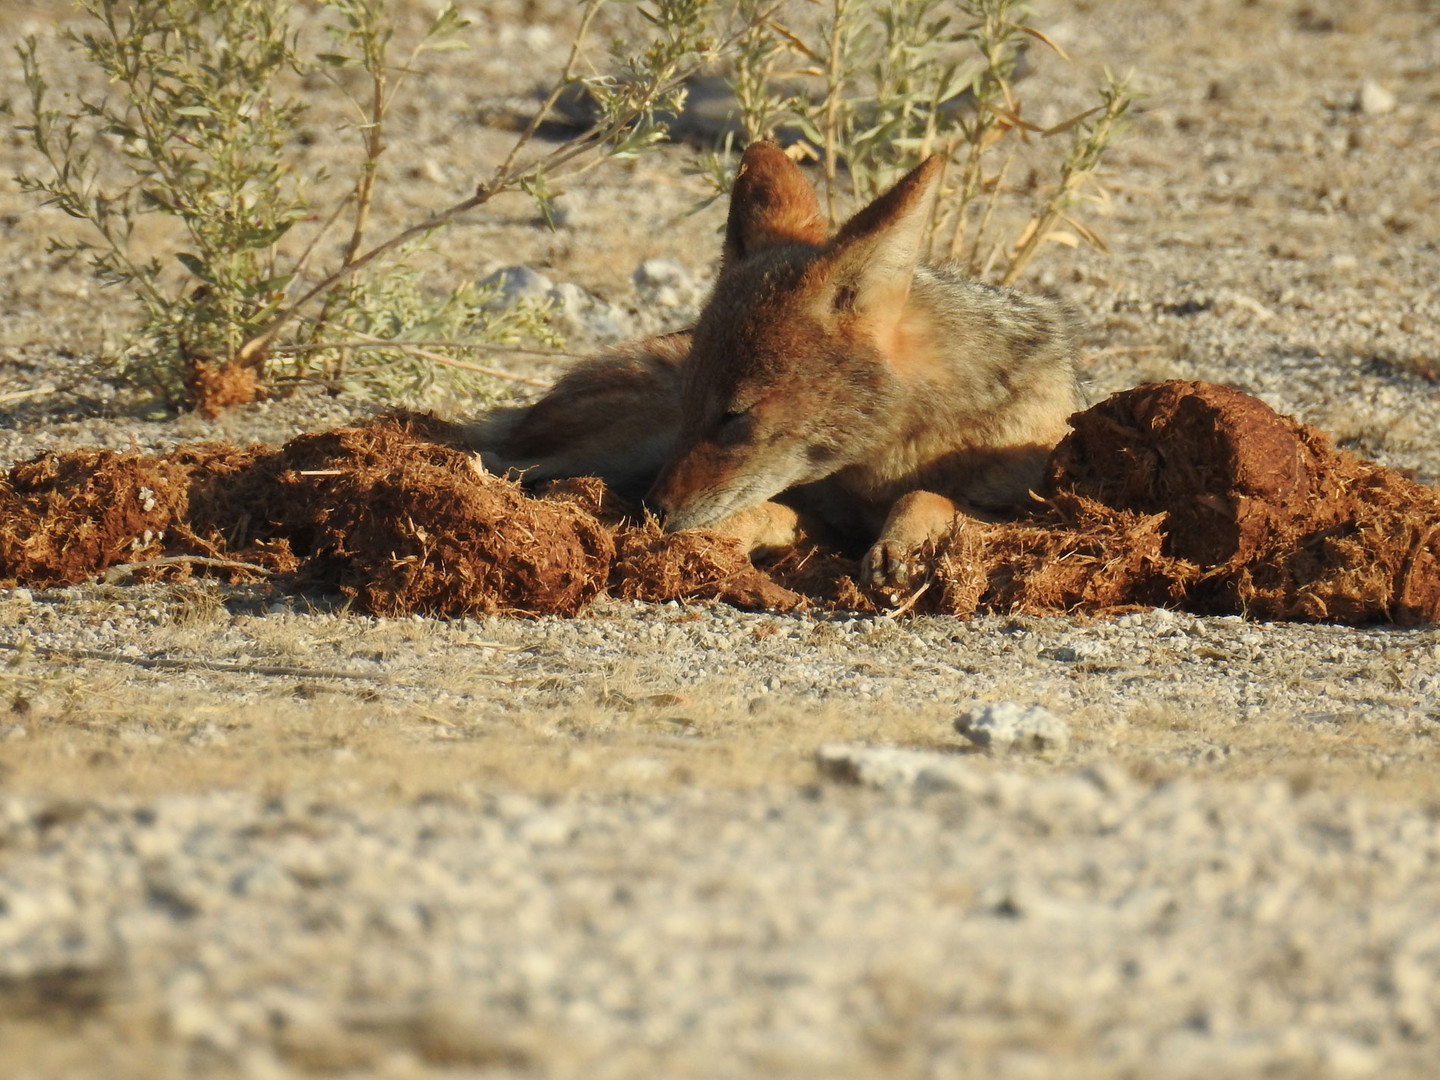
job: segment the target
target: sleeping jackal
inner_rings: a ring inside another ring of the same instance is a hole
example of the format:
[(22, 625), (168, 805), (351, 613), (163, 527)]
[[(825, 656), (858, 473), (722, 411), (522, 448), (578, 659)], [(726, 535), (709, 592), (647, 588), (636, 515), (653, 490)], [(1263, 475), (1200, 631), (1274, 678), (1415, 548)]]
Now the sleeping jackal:
[(746, 151), (733, 189), (718, 283), (692, 331), (627, 346), (585, 362), (530, 408), (500, 410), (475, 425), (472, 438), (494, 469), (522, 470), (529, 481), (597, 474), (662, 511), (667, 530), (708, 529), (738, 537), (754, 548), (791, 542), (803, 515), (870, 544), (861, 571), (867, 583), (899, 587), (909, 578), (908, 554), (949, 529), (957, 513), (1002, 514), (1024, 506), (1070, 414), (1086, 406), (1074, 370), (1073, 318), (1060, 303), (967, 280), (953, 267), (919, 263), (941, 165), (938, 156), (923, 163), (828, 238), (815, 192), (796, 165), (773, 145), (755, 144)]

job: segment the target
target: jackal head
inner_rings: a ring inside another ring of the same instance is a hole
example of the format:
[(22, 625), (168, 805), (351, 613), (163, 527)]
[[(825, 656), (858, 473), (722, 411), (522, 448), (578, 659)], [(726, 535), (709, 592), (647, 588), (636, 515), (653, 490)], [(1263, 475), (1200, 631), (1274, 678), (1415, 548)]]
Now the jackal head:
[(675, 453), (651, 491), (650, 501), (664, 510), (670, 531), (704, 527), (764, 502), (794, 485), (815, 481), (861, 460), (889, 434), (895, 421), (895, 398), (905, 390), (896, 366), (903, 366), (910, 328), (906, 306), (929, 218), (941, 159), (933, 156), (846, 223), (829, 243), (815, 192), (797, 166), (773, 144), (754, 144), (745, 152), (732, 194), (720, 275), (713, 295), (698, 319), (682, 386), (681, 433)]

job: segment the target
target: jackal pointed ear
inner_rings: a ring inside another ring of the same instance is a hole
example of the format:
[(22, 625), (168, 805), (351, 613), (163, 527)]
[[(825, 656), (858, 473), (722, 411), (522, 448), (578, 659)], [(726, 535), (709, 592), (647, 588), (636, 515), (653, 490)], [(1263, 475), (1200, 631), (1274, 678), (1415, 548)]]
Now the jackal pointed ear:
[(817, 246), (824, 244), (827, 230), (814, 189), (796, 164), (773, 143), (753, 143), (743, 155), (732, 192), (723, 250), (722, 269), (769, 247), (798, 244)]
[(885, 318), (891, 313), (898, 319), (920, 260), (938, 186), (943, 158), (934, 154), (848, 221), (841, 229), (824, 261), (826, 276), (835, 288), (830, 300), (833, 309)]

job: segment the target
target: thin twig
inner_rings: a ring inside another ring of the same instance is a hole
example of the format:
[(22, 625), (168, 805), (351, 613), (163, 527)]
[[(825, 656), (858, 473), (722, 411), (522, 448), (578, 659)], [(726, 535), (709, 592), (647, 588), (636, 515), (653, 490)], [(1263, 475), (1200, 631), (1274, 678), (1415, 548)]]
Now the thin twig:
[(1035, 254), (1054, 231), (1062, 216), (1062, 212), (1056, 208), (1059, 198), (1058, 194), (1048, 208), (1037, 218), (1032, 218), (1033, 228), (1020, 246), (1001, 280), (1001, 285), (1012, 286), (1024, 271)]
[(910, 610), (924, 593), (931, 587), (932, 582), (927, 580), (901, 604), (895, 608), (885, 612), (885, 617), (889, 619), (896, 619)]
[(975, 232), (972, 243), (969, 263), (972, 273), (976, 270), (981, 241), (993, 215), (1005, 178), (1014, 159), (1016, 152), (1012, 150), (1003, 163), (995, 179), (993, 188)]
[[(924, 258), (927, 263), (933, 259), (935, 242), (942, 226), (942, 207), (945, 201), (943, 195), (932, 200), (926, 230), (926, 247)], [(946, 192), (952, 163), (953, 140), (948, 140), (942, 160), (938, 177), (935, 183), (935, 190), (942, 193)]]
[(824, 168), (826, 179), (827, 217), (833, 227), (836, 223), (835, 191), (837, 171), (837, 146), (839, 115), (843, 82), (843, 43), (842, 22), (845, 16), (848, 0), (833, 0), (834, 20), (830, 29), (829, 52), (826, 76), (827, 97), (825, 111), (825, 153)]
[(503, 174), (511, 168), (523, 149), (528, 145), (568, 85), (572, 82), (583, 44), (588, 35), (590, 25), (604, 0), (587, 0), (584, 12), (574, 38), (569, 56), (560, 76), (551, 91), (512, 148), (499, 170)]
[(320, 241), (338, 220), (354, 196), (353, 190), (345, 195), (336, 206), (334, 210), (307, 244), (294, 265), (293, 273), (298, 277), (302, 274), (311, 256), (316, 249)]
[(361, 338), (361, 343), (352, 347), (393, 348), (431, 361), (446, 366), (483, 374), (497, 378), (537, 387), (548, 387), (550, 382), (528, 378), (486, 366), (467, 363), (421, 347), (417, 347), (408, 342), (380, 338), (353, 330), (349, 332)]
[[(386, 73), (382, 56), (367, 55), (367, 65), (371, 68), (372, 98), (371, 112), (366, 123), (362, 125), (365, 148), (365, 158), (355, 189), (356, 210), (352, 233), (342, 256), (342, 265), (351, 261), (360, 249), (369, 219), (379, 158), (384, 151), (383, 130), (386, 103), (385, 96)], [(367, 42), (366, 53), (371, 54), (371, 47)]]
[(47, 383), (31, 389), (0, 394), (0, 404), (22, 400), (27, 398), (45, 396), (57, 392), (58, 388), (52, 384)]
[(106, 569), (101, 577), (105, 584), (116, 584), (138, 570), (177, 565), (196, 565), (209, 568), (239, 570), (264, 576), (272, 576), (274, 571), (258, 565), (236, 560), (194, 555), (176, 555), (159, 557), (134, 563), (115, 564)]
[(432, 340), (388, 339), (368, 336), (364, 341), (345, 340), (333, 342), (314, 342), (287, 344), (275, 347), (273, 352), (280, 355), (294, 355), (331, 349), (379, 349), (403, 345), (420, 348), (469, 350), (559, 358), (582, 359), (587, 355), (556, 349), (550, 349), (485, 342), (466, 342), (440, 339)]
[(403, 349), (405, 351), (443, 366), (477, 373), (499, 379), (539, 388), (547, 388), (552, 384), (546, 381), (521, 376), (488, 366), (472, 364), (426, 350), (416, 349)]

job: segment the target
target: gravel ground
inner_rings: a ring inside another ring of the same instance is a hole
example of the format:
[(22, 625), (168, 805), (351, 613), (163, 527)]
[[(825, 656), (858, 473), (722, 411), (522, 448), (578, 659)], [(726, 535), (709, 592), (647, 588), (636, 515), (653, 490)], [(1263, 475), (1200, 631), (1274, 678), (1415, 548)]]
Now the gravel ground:
[[(5, 1076), (961, 1077), (1431, 1077), (1440, 1054), (1439, 630), (1261, 624), (1156, 611), (1106, 619), (862, 620), (604, 602), (575, 620), (370, 620), (327, 597), (201, 584), (0, 592), (0, 1036)], [(1039, 3), (1039, 21), (1087, 73), (1108, 61), (1147, 92), (1128, 141), (1112, 154), (1112, 202), (1092, 213), (1112, 252), (1050, 251), (1027, 283), (1065, 296), (1090, 319), (1085, 371), (1098, 395), (1158, 376), (1228, 381), (1333, 432), (1345, 446), (1440, 483), (1440, 210), (1433, 196), (1440, 138), (1440, 16), (1428, 2)], [(8, 177), (29, 162), (20, 136), (0, 148), (0, 461), (75, 445), (164, 447), (210, 437), (275, 441), (365, 415), (373, 406), (314, 394), (238, 409), (215, 421), (167, 417), (110, 383), (97, 357), (129, 317), (121, 301), (44, 255), (44, 239), (65, 228), (28, 204)], [(712, 273), (721, 208), (684, 216), (701, 191), (675, 147), (579, 185), (558, 233), (537, 229), (523, 201), (506, 202), (447, 238), (441, 270), (479, 277), (529, 265), (574, 302), (572, 348), (686, 321)], [(478, 121), (530, 93), (559, 62), (569, 4), (472, 4), (484, 34), (400, 116), (376, 230), (448, 201), (505, 148), (509, 134)], [(1065, 737), (1042, 751), (983, 749), (954, 726), (980, 702), (1048, 709)], [(58, 6), (31, 2), (0, 10), (0, 38), (49, 32)], [(1057, 121), (1080, 105), (1063, 66), (1043, 63), (1032, 80)], [(23, 100), (12, 64), (0, 68), (0, 100)]]

